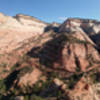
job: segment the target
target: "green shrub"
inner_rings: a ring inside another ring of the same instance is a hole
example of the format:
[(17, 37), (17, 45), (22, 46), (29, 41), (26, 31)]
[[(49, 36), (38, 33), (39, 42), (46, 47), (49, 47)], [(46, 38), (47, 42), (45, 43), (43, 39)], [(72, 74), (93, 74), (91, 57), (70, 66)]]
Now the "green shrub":
[(80, 79), (83, 75), (83, 73), (79, 75), (77, 74), (72, 75), (69, 79), (68, 85), (69, 89), (73, 89), (75, 85)]
[(37, 96), (33, 94), (33, 95), (30, 96), (30, 100), (46, 100), (42, 98), (43, 97)]
[(93, 83), (97, 83), (100, 82), (100, 72), (96, 72), (98, 73), (94, 73), (90, 75), (90, 77)]
[(27, 94), (25, 97), (24, 95), (24, 100), (29, 100), (29, 96)]
[(0, 93), (2, 94), (6, 92), (6, 88), (5, 81), (4, 80), (0, 80)]

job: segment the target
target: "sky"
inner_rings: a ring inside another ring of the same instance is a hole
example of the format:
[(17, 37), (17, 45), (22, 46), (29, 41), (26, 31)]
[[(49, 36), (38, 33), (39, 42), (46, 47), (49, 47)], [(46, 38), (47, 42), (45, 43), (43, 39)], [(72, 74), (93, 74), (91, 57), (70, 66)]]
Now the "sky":
[(0, 12), (1, 12), (7, 15), (11, 16), (15, 16), (15, 15), (20, 13), (28, 15), (33, 16), (43, 21), (48, 22), (62, 22), (66, 19), (70, 17), (74, 18), (76, 17), (80, 18), (84, 18), (95, 19), (100, 20), (100, 0), (0, 0)]

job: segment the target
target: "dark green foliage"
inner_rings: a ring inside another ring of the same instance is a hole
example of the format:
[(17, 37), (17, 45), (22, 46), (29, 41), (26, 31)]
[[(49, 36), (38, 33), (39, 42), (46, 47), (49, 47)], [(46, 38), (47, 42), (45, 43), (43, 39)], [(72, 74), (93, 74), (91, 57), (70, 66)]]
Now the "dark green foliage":
[(29, 100), (29, 96), (27, 95), (25, 95), (24, 98), (24, 100)]
[(73, 89), (76, 83), (80, 80), (83, 75), (83, 73), (81, 74), (77, 75), (79, 74), (74, 74), (70, 77), (69, 77), (68, 81), (69, 79), (68, 84), (69, 89)]
[(49, 80), (53, 80), (55, 78), (60, 78), (59, 73), (57, 72), (50, 72), (48, 73), (49, 79)]
[(30, 73), (34, 70), (33, 69), (31, 66), (27, 66), (23, 68), (22, 68), (19, 73), (18, 76), (19, 77), (20, 77), (26, 74), (26, 73)]
[(18, 63), (15, 64), (15, 65), (11, 67), (11, 73), (13, 71), (21, 65)]
[(46, 100), (42, 98), (42, 97), (34, 95), (33, 93), (32, 95), (31, 95), (29, 100)]
[(61, 90), (58, 90), (57, 95), (57, 99), (60, 100), (61, 100), (63, 93)]
[(96, 72), (98, 73), (94, 73), (90, 75), (90, 77), (93, 83), (97, 83), (100, 82), (100, 72)]
[(49, 86), (50, 83), (51, 85), (51, 81), (49, 80), (48, 80), (45, 82), (44, 82), (40, 80), (40, 81), (37, 82), (33, 87), (33, 93), (34, 93), (38, 94)]
[(82, 40), (76, 38), (71, 35), (64, 35), (67, 37), (67, 41), (69, 41), (70, 43), (74, 43), (85, 44), (83, 45), (88, 44), (89, 44), (89, 42)]
[(4, 94), (6, 91), (6, 89), (5, 80), (0, 80), (0, 94)]

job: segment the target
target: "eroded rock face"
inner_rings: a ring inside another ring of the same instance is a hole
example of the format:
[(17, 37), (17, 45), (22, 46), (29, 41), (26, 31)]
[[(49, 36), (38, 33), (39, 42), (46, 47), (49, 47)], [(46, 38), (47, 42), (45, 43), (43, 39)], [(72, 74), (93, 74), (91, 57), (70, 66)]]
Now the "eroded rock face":
[(83, 71), (83, 72), (87, 70), (88, 67), (92, 67), (96, 64), (98, 63), (96, 62), (100, 62), (100, 57), (98, 51), (96, 51), (96, 49), (89, 43), (85, 41), (82, 41), (77, 39), (72, 36), (68, 35), (67, 37), (66, 33), (64, 34), (62, 34), (58, 36), (54, 39), (48, 42), (44, 47), (42, 53), (41, 51), (42, 55), (40, 58), (42, 62), (42, 59), (44, 59), (43, 63), (50, 67), (53, 67), (55, 69), (61, 69), (71, 72), (76, 72), (78, 70)]
[[(95, 20), (82, 19), (78, 19), (70, 18), (67, 20), (60, 26), (59, 31), (60, 32), (73, 32), (74, 31), (85, 32), (85, 34), (87, 34), (98, 46), (100, 43), (100, 42), (98, 38), (100, 31), (100, 22)], [(94, 37), (95, 35), (95, 39)]]
[[(81, 32), (78, 31), (70, 33), (72, 36), (80, 40), (86, 41), (90, 43), (95, 46), (97, 45), (90, 39), (92, 38), (89, 38), (87, 34), (85, 32)], [(68, 34), (69, 34), (69, 33), (68, 32)]]
[[(97, 43), (99, 39), (99, 36), (97, 42), (95, 41), (100, 30), (99, 27), (100, 27), (100, 23), (99, 22), (94, 20), (78, 19), (69, 19), (66, 21), (61, 25), (56, 23), (50, 24), (45, 23), (41, 21), (36, 19), (36, 18), (25, 15), (19, 14), (14, 17), (5, 16), (4, 14), (0, 14), (0, 62), (0, 79), (4, 79), (4, 84), (5, 82), (7, 93), (3, 91), (2, 95), (9, 95), (9, 93), (15, 89), (21, 89), (26, 88), (26, 94), (30, 96), (32, 92), (37, 95), (46, 95), (48, 99), (49, 94), (57, 97), (53, 97), (56, 98), (54, 99), (61, 100), (60, 96), (58, 95), (59, 89), (64, 95), (61, 97), (69, 97), (66, 99), (62, 98), (62, 100), (99, 100), (100, 96), (99, 92), (99, 83), (95, 84), (91, 84), (87, 81), (85, 76), (89, 77), (88, 75), (89, 73), (93, 73), (92, 70), (96, 73), (99, 69), (100, 63), (100, 55), (97, 49), (98, 45)], [(40, 82), (40, 88), (36, 89), (38, 91), (34, 91), (34, 85), (37, 85), (37, 82)], [(48, 24), (49, 27), (48, 30), (43, 34), (44, 31)], [(17, 90), (16, 96), (21, 95), (19, 90)], [(31, 89), (30, 91), (27, 91), (27, 85), (32, 88)], [(0, 93), (2, 92), (1, 89), (2, 85), (0, 82)], [(54, 90), (56, 92), (53, 94)], [(19, 96), (18, 99), (20, 99)], [(56, 75), (54, 74), (57, 73)]]
[(40, 70), (35, 68), (35, 70), (34, 68), (32, 72), (25, 73), (22, 77), (19, 78), (18, 86), (23, 87), (23, 86), (26, 87), (24, 86), (28, 87), (26, 86), (31, 86), (35, 84), (37, 83), (35, 82), (38, 82), (40, 77), (42, 73)]
[(99, 83), (97, 84), (93, 84), (95, 85), (91, 84), (93, 85), (88, 84), (84, 78), (82, 78), (75, 86), (75, 87), (72, 92), (71, 90), (68, 95), (70, 98), (70, 100), (99, 100), (100, 98), (100, 93), (97, 91), (100, 91), (100, 84)]
[[(44, 32), (45, 26), (46, 28), (48, 24), (37, 19), (33, 17), (28, 16), (20, 14), (19, 14), (14, 17), (7, 16), (1, 13), (0, 14), (0, 67), (1, 65), (0, 71), (1, 69), (0, 73), (2, 73), (2, 70), (10, 70), (11, 66), (12, 66), (18, 61), (19, 57), (21, 57), (26, 53), (27, 53), (29, 49), (30, 49), (35, 45), (35, 41), (38, 42), (35, 40), (39, 40), (39, 38)], [(6, 74), (2, 75), (0, 77), (3, 76), (3, 78)], [(13, 63), (12, 61), (13, 59)]]
[[(98, 34), (99, 31), (99, 27), (100, 23), (98, 21), (94, 20), (82, 19), (78, 19), (70, 18), (66, 20), (60, 27), (59, 31), (61, 32), (64, 31), (62, 32), (68, 31), (66, 32), (71, 31), (80, 31), (82, 30), (89, 33), (86, 34), (93, 35), (91, 32), (93, 32), (94, 34)], [(90, 29), (91, 31), (90, 33), (89, 31)]]
[(1, 53), (6, 50), (8, 52), (12, 51), (14, 49), (19, 47), (21, 45), (19, 45), (22, 41), (23, 43), (32, 37), (34, 37), (38, 36), (43, 33), (45, 28), (48, 24), (45, 23), (36, 19), (33, 17), (22, 15), (16, 15), (15, 17), (11, 17), (1, 14), (0, 15), (0, 21), (1, 19), (0, 23), (1, 21), (0, 28), (0, 49), (1, 47), (0, 53)]

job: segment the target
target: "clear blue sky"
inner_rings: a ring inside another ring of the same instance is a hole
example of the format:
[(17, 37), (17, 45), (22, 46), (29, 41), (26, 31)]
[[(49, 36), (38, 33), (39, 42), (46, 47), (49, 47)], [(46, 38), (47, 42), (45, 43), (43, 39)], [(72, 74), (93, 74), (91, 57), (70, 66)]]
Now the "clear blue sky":
[(34, 16), (44, 21), (49, 22), (57, 21), (58, 22), (62, 22), (65, 18), (72, 17), (76, 17), (89, 18), (96, 19), (100, 20), (100, 0), (0, 0), (0, 12), (2, 12), (8, 15), (13, 16), (17, 14), (18, 13), (28, 14), (29, 15)]

